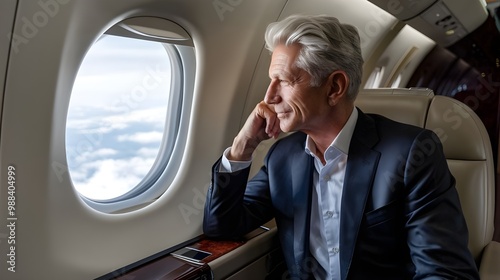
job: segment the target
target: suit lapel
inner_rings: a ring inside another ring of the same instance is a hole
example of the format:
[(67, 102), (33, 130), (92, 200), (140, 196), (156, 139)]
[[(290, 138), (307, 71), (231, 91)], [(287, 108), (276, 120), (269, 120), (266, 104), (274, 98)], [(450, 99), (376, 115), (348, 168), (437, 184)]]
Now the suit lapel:
[(308, 258), (309, 250), (309, 238), (310, 220), (311, 198), (313, 167), (313, 158), (307, 154), (302, 149), (302, 151), (294, 155), (292, 165), (292, 172), (291, 176), (292, 180), (292, 187), (294, 219), (294, 251), (296, 263), (297, 265), (302, 266), (302, 262)]
[(340, 233), (340, 243), (342, 247), (340, 251), (341, 273), (341, 278), (346, 279), (352, 260), (360, 226), (362, 221), (366, 202), (373, 183), (373, 178), (377, 167), (380, 154), (371, 149), (378, 139), (374, 121), (359, 110), (359, 114), (357, 122), (350, 145), (342, 197), (342, 201)]

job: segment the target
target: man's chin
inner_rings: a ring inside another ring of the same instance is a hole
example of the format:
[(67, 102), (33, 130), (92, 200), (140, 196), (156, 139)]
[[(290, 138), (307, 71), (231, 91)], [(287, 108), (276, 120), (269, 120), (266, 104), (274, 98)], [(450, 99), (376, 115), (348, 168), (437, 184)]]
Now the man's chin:
[(280, 123), (280, 128), (283, 133), (285, 133), (294, 132), (295, 130), (291, 127), (284, 124)]

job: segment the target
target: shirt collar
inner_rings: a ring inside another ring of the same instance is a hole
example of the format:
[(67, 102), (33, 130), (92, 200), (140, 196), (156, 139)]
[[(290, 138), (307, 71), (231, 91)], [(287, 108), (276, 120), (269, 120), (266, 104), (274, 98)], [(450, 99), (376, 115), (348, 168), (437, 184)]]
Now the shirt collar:
[[(343, 154), (347, 155), (349, 150), (350, 144), (355, 127), (357, 120), (358, 116), (358, 112), (355, 107), (351, 113), (351, 114), (346, 123), (337, 136), (332, 142), (325, 152), (325, 160), (328, 160), (330, 158), (329, 154), (335, 154), (339, 152), (343, 153)], [(306, 139), (305, 152), (308, 154), (314, 156), (315, 154), (316, 148), (315, 144), (308, 135)]]

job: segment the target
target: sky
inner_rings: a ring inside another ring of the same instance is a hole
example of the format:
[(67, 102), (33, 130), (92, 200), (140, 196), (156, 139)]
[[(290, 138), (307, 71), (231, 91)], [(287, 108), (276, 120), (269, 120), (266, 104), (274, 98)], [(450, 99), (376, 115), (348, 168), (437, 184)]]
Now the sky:
[(70, 175), (74, 186), (81, 194), (90, 199), (103, 200), (114, 198), (124, 194), (136, 186), (143, 179), (154, 163), (162, 140), (169, 94), (171, 73), (168, 54), (160, 43), (113, 36), (104, 36), (92, 46), (81, 65), (72, 90), (66, 128), (66, 151)]

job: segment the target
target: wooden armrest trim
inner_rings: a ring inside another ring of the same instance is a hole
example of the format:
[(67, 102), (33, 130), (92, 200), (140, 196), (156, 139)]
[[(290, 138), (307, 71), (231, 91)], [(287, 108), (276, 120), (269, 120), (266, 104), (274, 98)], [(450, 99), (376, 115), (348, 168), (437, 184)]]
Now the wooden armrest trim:
[[(215, 240), (209, 239), (202, 235), (149, 257), (105, 275), (97, 278), (94, 280), (117, 280), (140, 279), (184, 279), (188, 280), (205, 275), (208, 279), (212, 279), (212, 273), (210, 268), (207, 263), (245, 244), (246, 241), (269, 230), (267, 227), (260, 227), (245, 236), (244, 240), (235, 241), (227, 240)], [(204, 251), (211, 253), (211, 255), (205, 258), (199, 263), (192, 263), (172, 256), (171, 253), (183, 247), (188, 247)]]

